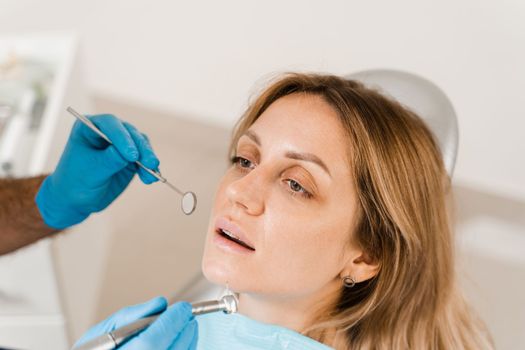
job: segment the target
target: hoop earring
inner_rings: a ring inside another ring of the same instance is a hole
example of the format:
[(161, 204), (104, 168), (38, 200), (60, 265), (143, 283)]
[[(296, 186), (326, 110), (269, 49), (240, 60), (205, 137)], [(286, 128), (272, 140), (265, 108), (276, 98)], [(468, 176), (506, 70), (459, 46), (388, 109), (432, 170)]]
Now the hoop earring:
[(356, 282), (351, 276), (345, 276), (342, 280), (344, 287), (349, 288), (351, 288), (355, 286)]

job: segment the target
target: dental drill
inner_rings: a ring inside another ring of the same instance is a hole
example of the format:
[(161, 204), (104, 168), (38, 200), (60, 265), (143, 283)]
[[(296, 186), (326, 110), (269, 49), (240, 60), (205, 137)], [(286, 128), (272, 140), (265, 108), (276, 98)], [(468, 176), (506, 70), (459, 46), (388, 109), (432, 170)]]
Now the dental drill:
[[(155, 315), (140, 319), (118, 329), (95, 338), (83, 344), (73, 348), (72, 350), (110, 350), (115, 349), (137, 334), (145, 329), (157, 319), (160, 315)], [(235, 295), (227, 294), (218, 300), (214, 300), (192, 303), (192, 314), (196, 316), (213, 312), (222, 311), (227, 314), (236, 313), (238, 308), (238, 301)]]

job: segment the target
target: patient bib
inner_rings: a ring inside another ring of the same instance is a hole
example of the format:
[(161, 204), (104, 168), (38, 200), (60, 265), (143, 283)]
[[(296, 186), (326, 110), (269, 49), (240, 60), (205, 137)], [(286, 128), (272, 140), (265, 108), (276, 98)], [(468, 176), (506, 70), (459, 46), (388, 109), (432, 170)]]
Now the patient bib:
[(208, 314), (197, 316), (199, 338), (198, 339), (197, 350), (257, 350), (263, 349), (304, 350), (327, 350), (332, 348), (325, 345), (289, 329), (279, 326), (258, 322), (240, 314), (225, 314), (221, 312), (216, 312)]

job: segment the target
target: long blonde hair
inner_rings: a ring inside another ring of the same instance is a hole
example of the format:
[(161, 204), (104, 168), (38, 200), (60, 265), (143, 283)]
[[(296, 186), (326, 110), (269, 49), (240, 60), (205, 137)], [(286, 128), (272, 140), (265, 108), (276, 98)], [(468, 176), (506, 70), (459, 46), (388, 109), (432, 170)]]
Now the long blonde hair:
[(342, 287), (333, 304), (323, 308), (309, 328), (304, 330), (305, 335), (339, 349), (477, 349), (492, 348), (492, 341), (482, 322), (477, 319), (466, 304), (456, 284), (454, 260), (454, 242), (447, 213), (446, 197), (450, 189), (450, 181), (445, 171), (440, 152), (431, 132), (417, 115), (395, 101), (357, 82), (330, 75), (289, 73), (278, 78), (253, 101), (235, 127), (230, 148), (230, 156), (234, 155), (238, 139), (274, 101), (286, 95), (298, 93), (321, 96), (338, 114), (342, 125), (348, 134), (352, 169), (360, 210), (358, 223), (351, 240), (360, 245), (369, 256), (380, 264), (380, 270), (374, 278), (357, 284), (353, 289)]

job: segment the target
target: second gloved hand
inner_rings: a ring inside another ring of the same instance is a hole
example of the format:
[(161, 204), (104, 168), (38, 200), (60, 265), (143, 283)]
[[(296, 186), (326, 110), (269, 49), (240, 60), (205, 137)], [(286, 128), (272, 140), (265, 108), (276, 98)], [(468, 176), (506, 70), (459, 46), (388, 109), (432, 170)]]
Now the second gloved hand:
[(161, 315), (146, 329), (128, 341), (117, 349), (121, 350), (182, 350), (195, 349), (197, 344), (198, 334), (198, 329), (197, 322), (194, 318), (191, 312), (191, 305), (186, 302), (181, 302), (174, 304), (166, 309), (167, 303), (165, 298), (160, 297), (151, 300), (146, 303), (125, 308), (119, 311), (104, 321), (90, 329), (75, 345), (76, 346), (83, 344), (92, 339), (121, 327), (141, 318), (163, 311)]
[(44, 221), (48, 226), (58, 229), (62, 229), (81, 222), (92, 213), (103, 210), (124, 191), (137, 172), (142, 181), (147, 184), (158, 180), (138, 166), (133, 162), (139, 160), (147, 167), (153, 170), (158, 170), (159, 161), (152, 149), (147, 137), (130, 124), (123, 122), (111, 115), (98, 115), (89, 118), (114, 144), (110, 145), (93, 131), (78, 121), (74, 124), (67, 144), (55, 171), (45, 179), (36, 197), (36, 202)]

